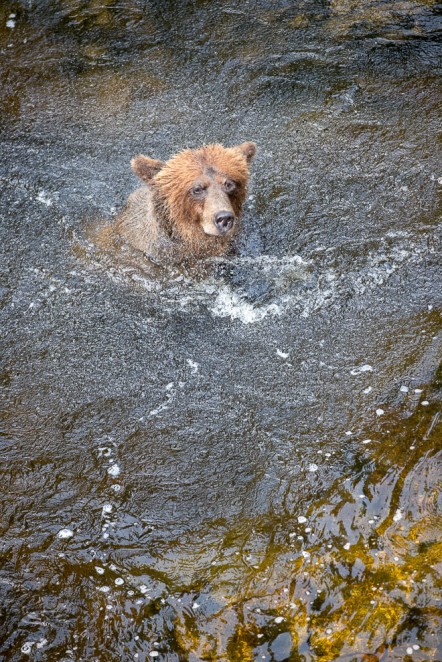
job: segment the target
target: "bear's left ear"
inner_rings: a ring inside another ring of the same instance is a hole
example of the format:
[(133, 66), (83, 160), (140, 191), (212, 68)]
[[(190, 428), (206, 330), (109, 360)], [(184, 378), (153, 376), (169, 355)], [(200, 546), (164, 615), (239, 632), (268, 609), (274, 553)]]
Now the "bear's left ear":
[(245, 142), (233, 148), (240, 152), (246, 159), (247, 163), (250, 164), (252, 160), (256, 153), (257, 145), (253, 142)]
[(152, 159), (147, 157), (143, 155), (136, 155), (131, 161), (131, 165), (134, 172), (142, 181), (149, 184), (154, 176), (165, 166), (165, 162), (156, 159)]

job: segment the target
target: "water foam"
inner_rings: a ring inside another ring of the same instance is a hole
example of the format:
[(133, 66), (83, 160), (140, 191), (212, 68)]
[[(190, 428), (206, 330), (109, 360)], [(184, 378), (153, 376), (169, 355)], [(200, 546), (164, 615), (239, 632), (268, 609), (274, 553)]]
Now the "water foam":
[[(280, 257), (267, 255), (212, 258), (205, 261), (202, 265), (205, 275), (201, 275), (201, 264), (193, 271), (178, 267), (163, 267), (159, 278), (157, 273), (148, 274), (134, 265), (104, 265), (109, 277), (116, 282), (129, 283), (154, 296), (163, 307), (190, 312), (206, 308), (214, 317), (226, 318), (248, 325), (280, 317), (289, 312), (294, 312), (304, 319), (348, 296), (359, 296), (382, 285), (404, 265), (417, 261), (421, 255), (428, 252), (428, 247), (422, 239), (405, 232), (395, 233), (389, 233), (380, 239), (377, 249), (371, 250), (364, 256), (364, 251), (360, 247), (361, 263), (354, 270), (354, 261), (342, 252), (342, 247), (332, 247), (320, 256), (315, 253), (311, 260), (306, 260), (298, 255)], [(98, 266), (97, 256), (95, 252), (91, 256), (94, 267)]]
[(251, 324), (262, 320), (268, 316), (277, 316), (282, 314), (282, 309), (278, 304), (274, 303), (260, 307), (256, 307), (252, 304), (244, 300), (241, 296), (226, 285), (223, 285), (220, 290), (217, 296), (214, 305), (208, 309), (217, 317), (229, 317), (233, 320), (238, 320), (245, 324)]

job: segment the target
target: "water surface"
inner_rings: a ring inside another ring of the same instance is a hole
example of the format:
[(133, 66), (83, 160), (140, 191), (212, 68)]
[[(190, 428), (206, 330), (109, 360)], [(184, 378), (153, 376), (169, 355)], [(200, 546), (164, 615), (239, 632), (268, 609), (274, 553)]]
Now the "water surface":
[[(1, 89), (0, 104), (2, 386), (1, 487), (0, 654), (4, 660), (331, 661), (442, 660), (441, 622), (440, 343), (441, 320), (440, 213), (440, 21), (436, 2), (403, 2), (154, 2), (107, 0), (5, 1), (0, 8)], [(114, 262), (89, 241), (90, 224), (112, 219), (136, 184), (128, 162), (139, 151), (163, 160), (180, 149), (217, 141), (230, 145), (254, 139), (258, 146), (238, 256), (189, 269)]]

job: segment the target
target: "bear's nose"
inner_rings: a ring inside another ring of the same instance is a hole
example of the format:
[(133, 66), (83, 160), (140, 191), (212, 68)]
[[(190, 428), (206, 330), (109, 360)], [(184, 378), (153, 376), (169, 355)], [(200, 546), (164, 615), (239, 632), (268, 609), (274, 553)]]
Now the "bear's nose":
[(234, 221), (234, 216), (231, 212), (227, 211), (221, 211), (216, 213), (214, 221), (216, 226), (221, 234), (225, 234), (232, 228)]

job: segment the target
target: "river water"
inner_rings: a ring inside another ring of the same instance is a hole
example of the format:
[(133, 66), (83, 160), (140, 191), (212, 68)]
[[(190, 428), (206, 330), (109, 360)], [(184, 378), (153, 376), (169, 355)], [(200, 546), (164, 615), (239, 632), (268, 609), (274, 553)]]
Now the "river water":
[[(441, 561), (441, 351), (440, 153), (441, 55), (439, 6), (432, 1), (316, 0), (285, 1), (3, 0), (0, 7), (1, 247), (2, 414), (1, 433), (0, 659), (5, 660), (315, 661), (442, 660)], [(180, 149), (218, 141), (230, 146), (248, 139), (258, 143), (238, 256), (189, 269), (165, 266), (154, 271), (103, 256), (87, 234), (92, 223), (111, 220), (137, 185), (128, 162), (138, 152), (165, 159)]]

